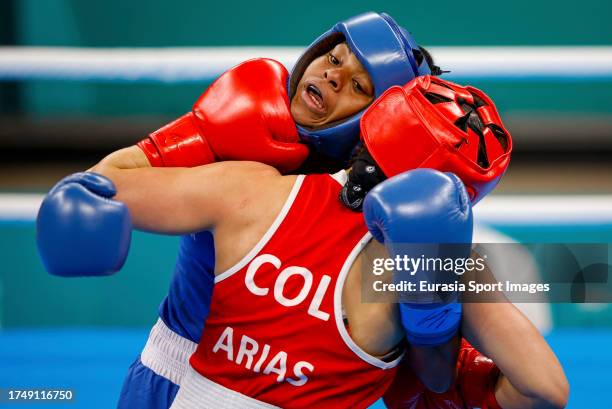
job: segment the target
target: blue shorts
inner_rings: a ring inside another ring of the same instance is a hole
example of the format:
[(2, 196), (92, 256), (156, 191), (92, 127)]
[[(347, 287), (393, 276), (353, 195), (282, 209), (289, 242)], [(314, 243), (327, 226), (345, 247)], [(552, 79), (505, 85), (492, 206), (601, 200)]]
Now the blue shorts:
[(129, 368), (128, 373), (124, 382), (117, 406), (118, 409), (131, 409), (135, 408), (144, 409), (168, 409), (171, 405), (180, 387), (167, 379), (157, 374), (152, 370), (144, 365), (138, 357)]

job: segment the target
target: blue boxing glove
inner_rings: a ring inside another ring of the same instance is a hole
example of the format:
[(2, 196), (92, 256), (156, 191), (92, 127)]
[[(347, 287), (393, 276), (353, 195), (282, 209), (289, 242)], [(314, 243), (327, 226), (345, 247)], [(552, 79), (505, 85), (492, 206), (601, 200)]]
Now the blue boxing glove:
[(88, 172), (74, 173), (63, 179), (54, 186), (42, 202), (37, 218), (37, 243), (39, 252), (45, 268), (50, 274), (69, 277), (76, 276), (99, 276), (112, 274), (123, 266), (130, 246), (132, 225), (129, 212), (125, 204), (111, 199), (117, 193), (114, 184), (107, 178), (99, 174)]
[[(365, 220), (369, 230), (377, 240), (384, 244), (390, 256), (395, 259), (408, 257), (423, 263), (428, 259), (454, 260), (470, 256), (473, 226), (472, 212), (468, 194), (461, 180), (453, 174), (440, 172), (430, 169), (417, 169), (406, 172), (382, 182), (369, 192), (365, 199), (363, 209)], [(428, 283), (453, 283), (458, 278), (454, 271), (435, 269), (425, 271), (422, 263), (420, 271), (402, 272), (414, 285), (416, 290), (404, 293), (400, 298), (400, 314), (407, 338), (413, 345), (434, 346), (444, 344), (457, 333), (461, 318), (461, 306), (457, 292), (443, 292), (427, 291), (419, 292), (419, 283), (425, 276)], [(399, 274), (396, 268), (394, 279)]]

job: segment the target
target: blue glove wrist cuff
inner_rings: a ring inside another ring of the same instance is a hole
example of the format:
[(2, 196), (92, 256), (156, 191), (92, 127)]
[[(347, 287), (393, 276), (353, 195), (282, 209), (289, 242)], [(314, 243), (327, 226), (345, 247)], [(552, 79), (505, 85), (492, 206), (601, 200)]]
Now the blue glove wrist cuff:
[(432, 347), (444, 344), (455, 336), (459, 329), (462, 313), (462, 304), (458, 301), (445, 304), (440, 303), (434, 304), (412, 304), (400, 303), (400, 309), (401, 321), (406, 333), (407, 338), (411, 345)]

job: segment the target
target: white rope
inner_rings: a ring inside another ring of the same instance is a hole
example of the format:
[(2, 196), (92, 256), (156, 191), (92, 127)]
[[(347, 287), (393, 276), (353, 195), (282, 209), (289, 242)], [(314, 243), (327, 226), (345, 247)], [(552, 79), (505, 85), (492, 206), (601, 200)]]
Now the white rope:
[(603, 224), (612, 224), (612, 195), (563, 195), (531, 196), (513, 195), (487, 197), (481, 203), (474, 207), (474, 219), (484, 223), (499, 224), (534, 224), (547, 225), (564, 224), (575, 225), (588, 224), (592, 225)]
[(301, 48), (252, 48), (244, 47), (140, 49), (118, 48), (114, 49), (92, 48), (24, 47), (0, 47), (0, 78), (8, 80), (52, 79), (86, 81), (151, 81), (174, 82), (208, 81), (217, 77), (229, 68), (248, 59), (258, 57), (267, 57), (275, 59), (286, 65), (292, 65), (299, 54)]
[(45, 195), (39, 194), (21, 194), (5, 193), (0, 195), (0, 221), (31, 221), (35, 220), (38, 210)]
[[(266, 57), (278, 60), (290, 68), (303, 50), (303, 47), (213, 47), (191, 48), (78, 48), (56, 47), (0, 47), (0, 81), (41, 79), (49, 80), (100, 81), (136, 81), (179, 82), (210, 81), (229, 68), (249, 58)], [(482, 78), (499, 79), (568, 80), (579, 81), (612, 80), (612, 46), (576, 47), (429, 47), (437, 62), (442, 68), (451, 70), (450, 79), (475, 79)]]
[[(612, 224), (612, 195), (553, 195), (547, 196), (523, 195), (498, 195), (486, 198), (474, 208), (475, 220), (482, 223), (495, 224), (565, 224), (574, 225), (587, 224), (591, 225), (606, 224)], [(26, 194), (6, 193), (0, 195), (0, 221), (34, 221), (44, 194)]]

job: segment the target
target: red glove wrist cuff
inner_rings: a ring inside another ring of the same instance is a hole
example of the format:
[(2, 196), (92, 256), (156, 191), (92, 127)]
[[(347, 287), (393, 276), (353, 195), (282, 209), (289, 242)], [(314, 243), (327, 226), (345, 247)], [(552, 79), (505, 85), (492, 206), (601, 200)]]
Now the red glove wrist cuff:
[(501, 372), (494, 362), (480, 353), (465, 341), (463, 341), (458, 362), (458, 373), (457, 382), (461, 393), (468, 407), (480, 407), (483, 409), (502, 409), (497, 402), (495, 395), (495, 388)]
[(163, 164), (160, 166), (171, 167), (193, 167), (211, 163), (216, 161), (215, 156), (212, 151), (206, 140), (201, 134), (194, 119), (194, 115), (190, 112), (156, 131), (150, 134), (149, 138), (159, 153)]
[(153, 141), (148, 137), (136, 143), (137, 145), (143, 152), (147, 158), (151, 166), (156, 167), (162, 167), (164, 166), (162, 158)]
[(495, 384), (493, 384), (489, 389), (486, 399), (482, 406), (482, 409), (503, 409), (498, 403), (495, 396)]

